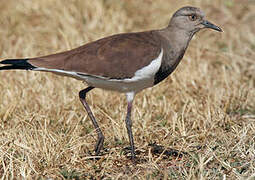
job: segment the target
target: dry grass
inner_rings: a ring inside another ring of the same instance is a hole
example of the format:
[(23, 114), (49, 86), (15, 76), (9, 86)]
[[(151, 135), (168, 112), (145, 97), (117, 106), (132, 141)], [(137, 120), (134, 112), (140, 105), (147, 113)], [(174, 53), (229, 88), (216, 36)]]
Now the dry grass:
[[(97, 161), (91, 159), (90, 153), (95, 143), (96, 133), (78, 98), (78, 91), (85, 87), (83, 83), (70, 78), (64, 78), (48, 73), (16, 71), (0, 72), (0, 173), (3, 179), (21, 178), (28, 179), (86, 179), (90, 178), (123, 179), (198, 179), (255, 179), (255, 80), (255, 0), (224, 0), (210, 1), (194, 0), (190, 1), (158, 0), (129, 1), (105, 0), (90, 1), (86, 0), (61, 0), (25, 1), (9, 0), (0, 2), (0, 46), (1, 58), (32, 57), (67, 50), (107, 35), (123, 32), (147, 30), (166, 26), (172, 13), (183, 5), (199, 6), (206, 12), (208, 19), (223, 28), (224, 33), (209, 31), (200, 32), (192, 41), (183, 60), (171, 77), (155, 87), (143, 91), (136, 97), (133, 115), (133, 129), (136, 146), (142, 153), (138, 156), (142, 161), (135, 167), (123, 153), (122, 149), (129, 145), (124, 122), (126, 108), (125, 97), (114, 92), (95, 90), (89, 94), (89, 102), (106, 136), (105, 147), (110, 150)], [(148, 145), (152, 142), (184, 152), (181, 158), (154, 155)]]

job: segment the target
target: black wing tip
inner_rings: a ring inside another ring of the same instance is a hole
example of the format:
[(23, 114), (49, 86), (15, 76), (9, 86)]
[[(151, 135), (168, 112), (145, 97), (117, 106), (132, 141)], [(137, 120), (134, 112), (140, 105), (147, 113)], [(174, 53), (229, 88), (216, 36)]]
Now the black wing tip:
[(6, 66), (0, 67), (0, 70), (7, 70), (16, 69), (31, 70), (35, 68), (37, 67), (35, 67), (28, 62), (26, 62), (30, 59), (7, 59), (2, 61), (1, 60), (0, 64), (4, 64), (8, 66)]

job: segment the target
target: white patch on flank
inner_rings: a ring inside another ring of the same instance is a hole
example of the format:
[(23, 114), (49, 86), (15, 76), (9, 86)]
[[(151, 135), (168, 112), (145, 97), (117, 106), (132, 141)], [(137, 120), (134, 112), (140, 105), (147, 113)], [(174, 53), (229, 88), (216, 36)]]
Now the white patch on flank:
[(138, 81), (143, 79), (154, 78), (154, 76), (157, 72), (159, 69), (161, 65), (163, 53), (163, 49), (161, 49), (161, 51), (158, 57), (152, 61), (149, 65), (142, 68), (135, 72), (135, 76), (130, 79), (126, 79), (124, 80), (131, 81)]
[(150, 87), (154, 85), (154, 77), (161, 65), (162, 61), (163, 53), (163, 49), (161, 49), (161, 51), (159, 55), (156, 59), (152, 60), (150, 64), (136, 71), (134, 76), (132, 78), (120, 79), (111, 79), (99, 76), (91, 75), (83, 73), (68, 71), (61, 70), (57, 69), (37, 68), (36, 68), (32, 70), (39, 71), (45, 71), (72, 77), (81, 80), (85, 81), (88, 85), (98, 88), (106, 89), (115, 91), (124, 92), (133, 92), (134, 94), (146, 88)]

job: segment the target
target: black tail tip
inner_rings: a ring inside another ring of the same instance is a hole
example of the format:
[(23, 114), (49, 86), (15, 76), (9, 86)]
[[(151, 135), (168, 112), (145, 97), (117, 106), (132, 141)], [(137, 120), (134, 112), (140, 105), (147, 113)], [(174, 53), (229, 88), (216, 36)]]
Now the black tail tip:
[(0, 67), (0, 70), (5, 70), (16, 69), (31, 70), (35, 68), (35, 67), (28, 62), (29, 59), (8, 59), (1, 61), (0, 64), (4, 64), (9, 66), (6, 66)]
[(30, 59), (6, 59), (1, 61), (0, 60), (0, 64), (7, 64), (12, 65), (16, 64), (17, 66), (17, 64), (22, 65), (20, 64), (28, 63), (26, 62)]

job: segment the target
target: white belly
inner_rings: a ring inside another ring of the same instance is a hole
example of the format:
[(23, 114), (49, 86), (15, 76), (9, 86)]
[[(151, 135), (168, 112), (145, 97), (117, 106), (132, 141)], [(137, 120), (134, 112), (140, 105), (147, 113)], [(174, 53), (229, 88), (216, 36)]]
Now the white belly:
[(88, 77), (84, 78), (84, 80), (87, 84), (94, 87), (99, 88), (116, 91), (125, 93), (128, 92), (138, 92), (146, 88), (153, 86), (154, 79), (149, 78), (147, 79), (141, 79), (136, 81), (120, 80), (103, 79), (95, 77)]

